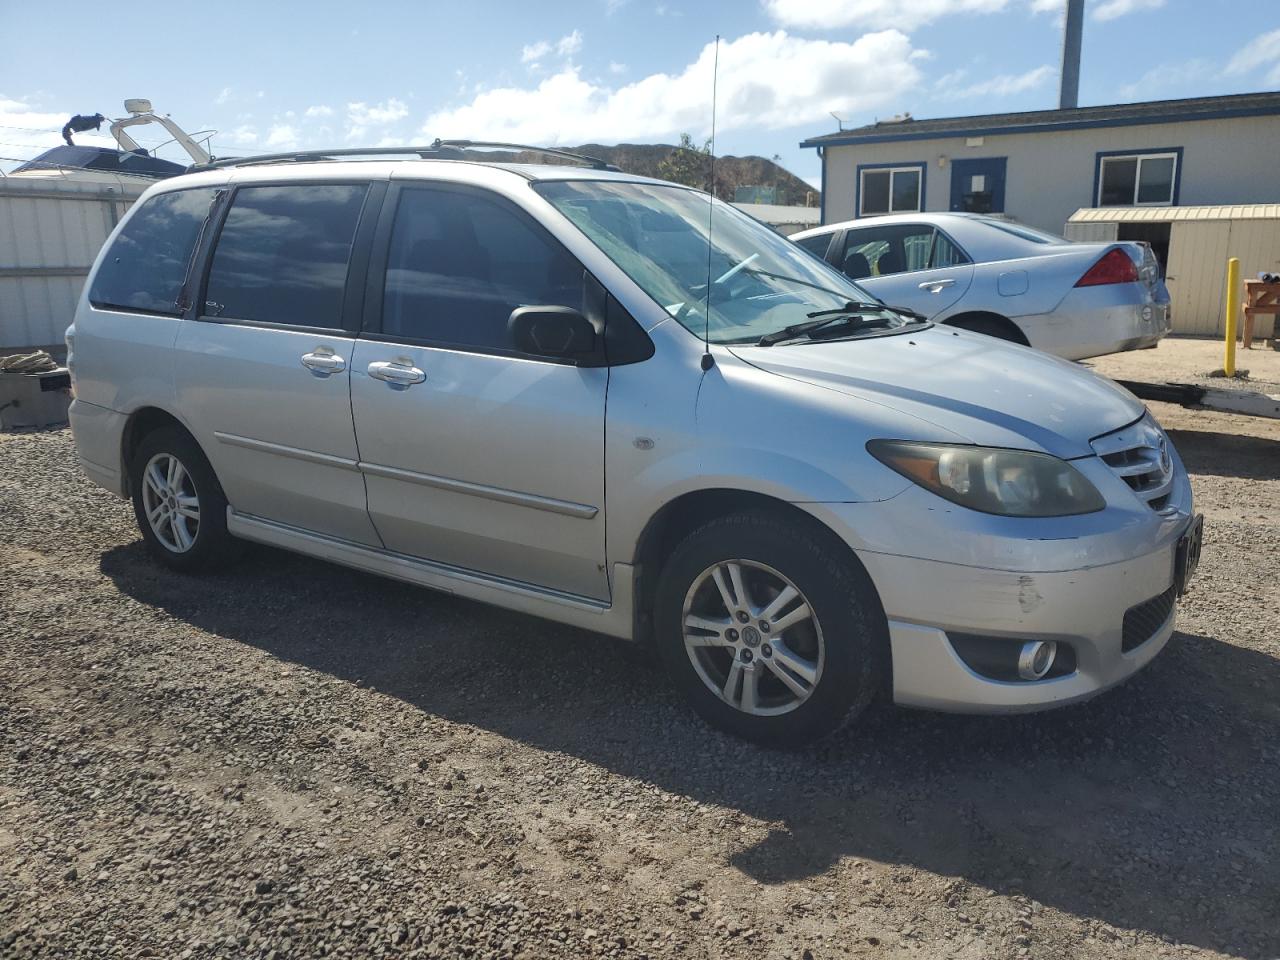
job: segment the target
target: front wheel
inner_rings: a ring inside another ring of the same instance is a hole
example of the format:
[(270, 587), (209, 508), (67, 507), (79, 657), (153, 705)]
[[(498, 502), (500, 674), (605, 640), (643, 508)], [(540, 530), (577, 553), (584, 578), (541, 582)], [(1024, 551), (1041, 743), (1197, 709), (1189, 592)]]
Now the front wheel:
[(713, 520), (688, 536), (674, 551), (659, 582), (656, 613), (657, 641), (669, 672), (697, 712), (710, 724), (738, 736), (774, 746), (799, 746), (839, 730), (866, 707), (878, 686), (887, 648), (885, 619), (874, 587), (858, 562), (819, 533), (767, 514), (749, 513)]

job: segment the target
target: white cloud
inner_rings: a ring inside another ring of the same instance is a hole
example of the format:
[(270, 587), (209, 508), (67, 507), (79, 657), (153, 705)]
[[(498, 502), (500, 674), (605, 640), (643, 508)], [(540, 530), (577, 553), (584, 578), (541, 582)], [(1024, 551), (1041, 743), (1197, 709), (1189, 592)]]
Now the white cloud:
[[(531, 88), (507, 87), (480, 91), (467, 103), (433, 112), (422, 131), (431, 136), (459, 136), (561, 144), (667, 136), (687, 131), (701, 138), (709, 129), (713, 44), (706, 44), (695, 61), (676, 74), (656, 73), (617, 88), (583, 79), (578, 68), (569, 64)], [(852, 43), (796, 38), (783, 31), (751, 34), (720, 44), (718, 123), (722, 131), (746, 127), (775, 129), (826, 120), (829, 112), (861, 111), (889, 104), (920, 85), (910, 40), (896, 29), (862, 36)]]
[(581, 50), (583, 39), (581, 32), (576, 29), (570, 33), (560, 38), (553, 43), (543, 40), (523, 46), (521, 50), (521, 62), (528, 65), (535, 70), (539, 68), (541, 60), (554, 52), (558, 57), (569, 58)]
[(391, 125), (407, 117), (409, 112), (406, 103), (396, 98), (392, 98), (372, 106), (362, 102), (347, 103), (347, 130), (346, 137), (348, 141), (363, 139), (373, 128), (383, 133), (381, 129)]
[(950, 100), (978, 97), (997, 97), (1008, 96), (1036, 88), (1057, 75), (1057, 69), (1047, 64), (1020, 74), (1003, 74), (965, 86), (958, 86), (966, 76), (967, 70), (958, 70), (943, 76), (936, 84), (941, 99)]
[(614, 61), (611, 61), (608, 66), (609, 71), (611, 74), (618, 75), (625, 73), (628, 69), (626, 64)]
[(232, 88), (228, 86), (223, 88), (215, 98), (213, 103), (220, 105), (227, 103), (230, 99), (232, 95)]
[(1065, 0), (1030, 0), (1030, 4), (1032, 12), (1037, 14), (1052, 13), (1057, 13), (1065, 15)]
[(559, 56), (568, 57), (578, 52), (582, 46), (582, 34), (576, 29), (571, 33), (559, 39), (556, 44), (556, 51)]
[(333, 108), (326, 105), (317, 105), (306, 108), (304, 115), (308, 118), (317, 118), (330, 116), (334, 113)]
[(1270, 86), (1280, 86), (1280, 28), (1257, 36), (1239, 50), (1231, 60), (1225, 70), (1225, 74), (1236, 75), (1250, 73), (1263, 66), (1269, 66), (1270, 70), (1265, 76), (1265, 83)]
[(1165, 0), (1103, 0), (1092, 11), (1093, 18), (1100, 21), (1108, 21), (1135, 12), (1143, 10), (1157, 9), (1164, 6)]
[(252, 146), (258, 143), (258, 132), (255, 126), (243, 124), (221, 135), (221, 138), (234, 145), (245, 146)]
[(276, 124), (269, 130), (265, 143), (266, 147), (286, 149), (291, 149), (297, 146), (300, 135), (298, 130), (295, 126), (287, 124)]
[(522, 47), (521, 58), (521, 63), (535, 63), (550, 53), (552, 48), (550, 43), (546, 41), (539, 41), (533, 44), (526, 45)]
[(862, 29), (896, 28), (910, 30), (947, 15), (998, 12), (1008, 6), (1010, 0), (762, 0), (766, 13), (783, 26), (805, 29), (827, 30), (851, 27)]
[(1208, 60), (1193, 57), (1190, 61), (1158, 64), (1146, 72), (1136, 82), (1122, 86), (1117, 91), (1121, 100), (1137, 100), (1168, 99), (1174, 92), (1182, 91), (1203, 90), (1203, 83), (1213, 75), (1214, 67)]

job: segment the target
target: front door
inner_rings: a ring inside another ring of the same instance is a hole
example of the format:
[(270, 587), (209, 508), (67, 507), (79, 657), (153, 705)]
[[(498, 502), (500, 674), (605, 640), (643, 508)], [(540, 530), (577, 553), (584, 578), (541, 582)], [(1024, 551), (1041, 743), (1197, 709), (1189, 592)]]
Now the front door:
[(507, 329), (508, 316), (517, 306), (558, 305), (584, 309), (584, 268), (539, 225), (509, 201), (482, 189), (440, 184), (393, 187), (394, 220), (376, 248), (371, 287), (370, 331), (357, 341), (352, 364), (352, 405), (370, 514), (387, 549), (451, 566), (584, 597), (609, 598), (605, 565), (603, 464), (607, 368), (585, 368), (516, 352)]
[[(189, 426), (210, 460), (232, 507), (238, 512), (373, 546), (379, 542), (367, 512), (350, 408), (350, 368), (359, 316), (358, 304), (343, 305), (350, 266), (370, 184), (294, 183), (288, 185), (246, 186), (235, 190), (218, 236), (196, 318), (182, 323), (176, 344), (174, 383)], [(378, 205), (372, 202), (363, 233), (368, 233)]]
[(871, 220), (868, 225), (849, 228), (845, 234), (840, 265), (845, 273), (886, 304), (911, 309), (928, 318), (936, 316), (956, 303), (970, 286), (974, 269), (969, 257), (944, 233), (925, 223), (881, 223)]
[(953, 160), (951, 164), (952, 171), (950, 211), (986, 214), (1005, 212), (1005, 181), (1007, 157), (989, 158)]

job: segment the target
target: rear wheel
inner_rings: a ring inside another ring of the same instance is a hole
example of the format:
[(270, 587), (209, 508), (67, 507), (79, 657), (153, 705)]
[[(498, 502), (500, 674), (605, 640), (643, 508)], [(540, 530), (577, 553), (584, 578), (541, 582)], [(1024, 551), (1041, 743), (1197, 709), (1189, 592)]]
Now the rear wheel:
[(775, 746), (798, 746), (832, 733), (851, 721), (870, 701), (878, 683), (886, 649), (884, 619), (877, 596), (864, 570), (823, 536), (767, 514), (741, 514), (711, 521), (688, 536), (675, 550), (662, 575), (657, 598), (657, 639), (668, 671), (699, 714), (712, 725), (741, 737)]
[(147, 434), (132, 458), (130, 481), (135, 517), (151, 554), (172, 569), (190, 572), (214, 568), (227, 562), (236, 552), (236, 542), (226, 530), (227, 503), (211, 467), (199, 447), (189, 435), (175, 428), (166, 427)]

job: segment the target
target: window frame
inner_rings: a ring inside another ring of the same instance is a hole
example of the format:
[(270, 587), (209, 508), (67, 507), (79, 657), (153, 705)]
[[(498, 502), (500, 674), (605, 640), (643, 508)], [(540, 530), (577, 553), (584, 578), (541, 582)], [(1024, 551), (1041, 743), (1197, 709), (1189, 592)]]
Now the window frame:
[[(607, 290), (574, 253), (567, 248), (545, 224), (502, 193), (486, 187), (462, 182), (415, 178), (391, 183), (384, 199), (373, 240), (366, 278), (362, 313), (358, 336), (364, 340), (487, 356), (492, 356), (562, 366), (580, 366), (579, 361), (571, 357), (554, 357), (527, 353), (511, 348), (500, 348), (384, 333), (382, 329), (383, 302), (392, 235), (402, 196), (410, 190), (448, 192), (490, 200), (523, 221), (531, 230), (543, 236), (582, 269), (584, 289), (590, 281), (607, 295)], [(597, 336), (603, 343), (606, 335), (603, 325), (605, 317), (589, 318), (597, 327)]]
[[(855, 200), (855, 219), (860, 219), (897, 214), (925, 213), (926, 199), (927, 162), (903, 162), (897, 163), (860, 164), (856, 167)], [(864, 185), (865, 176), (869, 172), (875, 173), (886, 172), (890, 175), (889, 190), (889, 209), (883, 212), (868, 213), (864, 211), (865, 190)], [(919, 177), (919, 188), (916, 209), (893, 210), (893, 188), (894, 176), (899, 173), (917, 173)]]
[[(86, 279), (85, 296), (94, 311), (131, 315), (156, 319), (187, 319), (196, 300), (189, 295), (193, 282), (201, 279), (204, 262), (204, 253), (219, 216), (220, 206), (225, 200), (226, 186), (201, 184), (160, 192), (144, 201), (149, 203), (163, 196), (197, 190), (211, 190), (213, 194), (209, 211), (196, 236), (179, 289), (179, 299), (172, 310), (151, 310), (89, 299), (100, 268)], [(104, 257), (114, 243), (104, 244)]]
[[(359, 335), (363, 296), (370, 255), (370, 245), (384, 205), (388, 185), (386, 181), (354, 177), (315, 179), (263, 179), (225, 185), (205, 231), (207, 235), (197, 249), (199, 264), (197, 295), (191, 298), (185, 318), (192, 321), (295, 332), (352, 339)], [(203, 310), (214, 256), (228, 215), (241, 190), (265, 187), (292, 187), (302, 189), (316, 186), (365, 186), (366, 193), (353, 237), (338, 327), (303, 326), (276, 322), (207, 315)]]
[[(1178, 206), (1180, 196), (1180, 184), (1183, 162), (1183, 147), (1150, 148), (1097, 152), (1095, 159), (1095, 173), (1093, 195), (1093, 208), (1101, 208), (1123, 206), (1152, 207)], [(1135, 178), (1131, 200), (1128, 204), (1102, 204), (1102, 196), (1104, 167), (1106, 162), (1136, 160)], [(1137, 198), (1140, 191), (1143, 161), (1150, 159), (1167, 159), (1173, 158), (1173, 173), (1171, 185), (1171, 195), (1169, 201), (1155, 201), (1139, 202)]]

